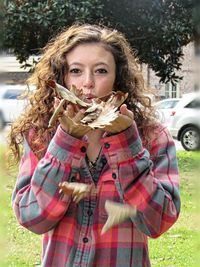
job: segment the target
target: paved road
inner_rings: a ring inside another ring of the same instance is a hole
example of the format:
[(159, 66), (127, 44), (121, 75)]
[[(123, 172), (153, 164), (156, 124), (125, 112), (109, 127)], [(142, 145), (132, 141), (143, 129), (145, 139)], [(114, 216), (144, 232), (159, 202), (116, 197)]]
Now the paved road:
[[(9, 130), (9, 127), (7, 127), (2, 131), (0, 131), (0, 144), (5, 144), (6, 142), (6, 136)], [(176, 149), (179, 150), (184, 150), (180, 142), (176, 140), (173, 141), (175, 141)]]

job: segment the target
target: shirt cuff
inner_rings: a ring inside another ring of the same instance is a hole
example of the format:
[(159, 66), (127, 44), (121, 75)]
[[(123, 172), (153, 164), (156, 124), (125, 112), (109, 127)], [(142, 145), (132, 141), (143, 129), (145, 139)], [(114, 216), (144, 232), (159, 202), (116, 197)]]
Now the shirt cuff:
[(87, 149), (88, 143), (80, 139), (74, 137), (65, 132), (59, 125), (58, 127), (55, 134), (50, 143), (47, 152), (48, 152), (58, 159), (58, 160), (66, 162), (70, 162), (74, 167), (80, 167), (81, 162), (83, 158), (85, 158), (86, 151)]
[(120, 163), (121, 162), (128, 160), (134, 157), (139, 155), (143, 150), (142, 142), (135, 122), (133, 122), (132, 126), (129, 127), (129, 128), (122, 132), (118, 134), (103, 138), (101, 142), (103, 148), (103, 152), (105, 155), (108, 161), (111, 165)]

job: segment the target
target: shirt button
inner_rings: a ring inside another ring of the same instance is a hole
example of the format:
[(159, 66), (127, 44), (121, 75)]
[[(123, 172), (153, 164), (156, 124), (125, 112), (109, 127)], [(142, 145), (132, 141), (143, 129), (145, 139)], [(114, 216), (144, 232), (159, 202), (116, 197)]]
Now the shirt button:
[(92, 216), (93, 212), (90, 210), (87, 212), (88, 216)]
[(103, 164), (106, 164), (107, 163), (107, 159), (105, 158), (103, 158), (102, 161)]
[(105, 143), (104, 146), (106, 149), (110, 148), (110, 144), (109, 143)]
[(84, 237), (83, 240), (84, 243), (87, 243), (89, 241), (87, 237)]
[(85, 153), (86, 151), (86, 147), (82, 146), (80, 150), (81, 150), (81, 152)]
[(112, 173), (112, 178), (114, 179), (118, 178), (117, 177), (116, 173)]
[(71, 182), (75, 182), (76, 180), (77, 179), (73, 176), (72, 175)]

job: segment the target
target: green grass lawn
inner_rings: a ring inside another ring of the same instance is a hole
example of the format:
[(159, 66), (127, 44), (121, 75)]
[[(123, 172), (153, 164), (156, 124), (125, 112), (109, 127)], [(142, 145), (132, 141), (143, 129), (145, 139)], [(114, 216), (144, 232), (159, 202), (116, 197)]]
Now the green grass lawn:
[(180, 175), (180, 179), (181, 203), (181, 212), (178, 220), (170, 230), (157, 239), (150, 239), (150, 254), (152, 265), (154, 267), (183, 267), (200, 266), (200, 265), (197, 265), (197, 253), (199, 245), (198, 232), (198, 218), (199, 214), (197, 206), (197, 200), (198, 195), (196, 194), (199, 187), (199, 182), (196, 177), (199, 175), (198, 166), (200, 157), (200, 153), (188, 152), (179, 151), (177, 154), (179, 163)]
[[(178, 221), (169, 231), (157, 239), (150, 239), (150, 256), (153, 267), (182, 267), (186, 266), (188, 267), (195, 266), (194, 254), (199, 244), (198, 233), (196, 225), (198, 225), (198, 201), (194, 201), (198, 195), (199, 182), (196, 178), (198, 173), (197, 169), (198, 165), (197, 163), (200, 157), (200, 153), (182, 152), (178, 152), (179, 165), (181, 181), (181, 195), (182, 203), (181, 214)], [(6, 171), (5, 148), (0, 147), (0, 182), (1, 186), (0, 203), (0, 216), (1, 220), (0, 229), (0, 258), (2, 262), (0, 262), (1, 267), (7, 267), (36, 266), (40, 264), (41, 242), (41, 236), (36, 235), (22, 228), (17, 222), (11, 208), (11, 194), (15, 182), (17, 169), (11, 172)]]

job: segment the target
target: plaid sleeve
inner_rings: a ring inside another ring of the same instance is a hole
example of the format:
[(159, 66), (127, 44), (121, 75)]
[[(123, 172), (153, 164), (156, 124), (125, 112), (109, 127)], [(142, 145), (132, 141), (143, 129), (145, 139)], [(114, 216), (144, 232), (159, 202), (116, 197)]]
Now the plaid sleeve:
[(20, 224), (32, 231), (39, 234), (46, 232), (55, 226), (64, 215), (70, 203), (70, 198), (59, 194), (58, 184), (63, 181), (66, 181), (70, 179), (71, 175), (75, 175), (80, 165), (82, 160), (85, 156), (86, 147), (86, 143), (67, 134), (59, 127), (50, 143), (45, 156), (39, 161), (31, 150), (26, 139), (24, 143), (24, 153), (20, 163), (17, 181), (13, 192), (12, 199), (13, 207), (17, 218)]
[(137, 208), (137, 215), (132, 219), (135, 225), (145, 234), (152, 237), (157, 237), (167, 230), (177, 220), (180, 209), (179, 182), (175, 145), (171, 136), (166, 128), (162, 129), (151, 142), (151, 149), (149, 151), (143, 147), (137, 128), (135, 122), (132, 127), (121, 133), (114, 136), (107, 137), (102, 140), (104, 147), (104, 152), (111, 167), (113, 172), (112, 176), (115, 180), (117, 188), (124, 202)]

